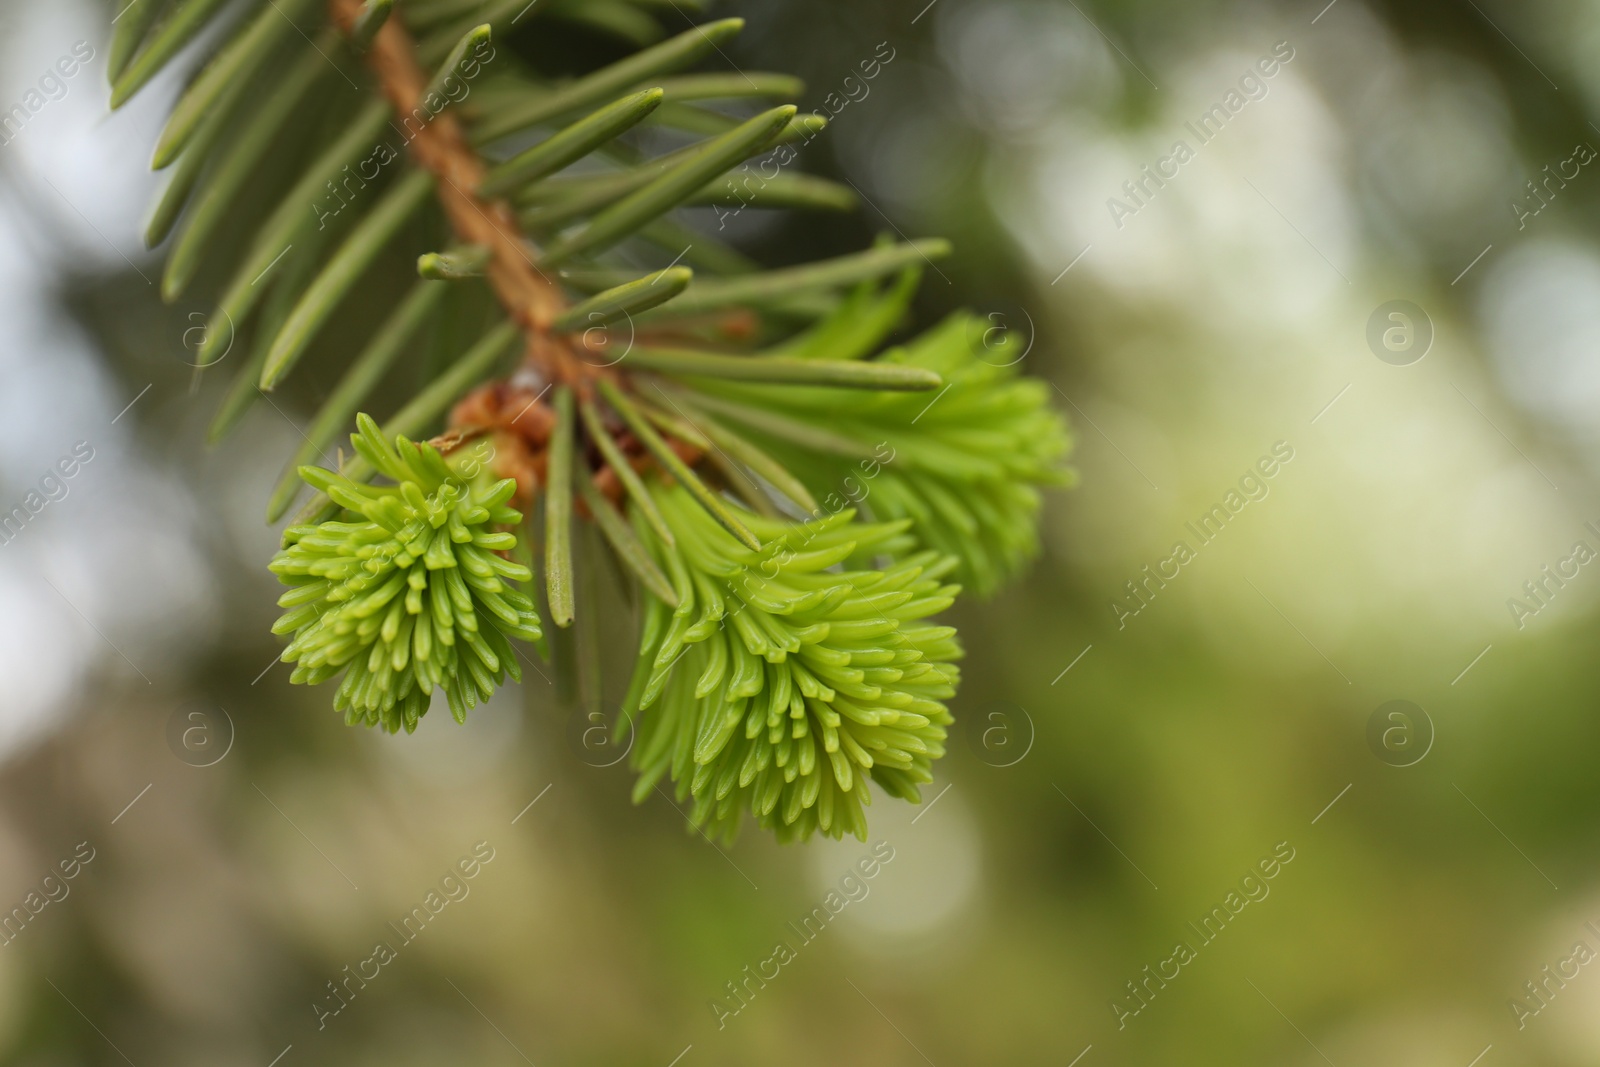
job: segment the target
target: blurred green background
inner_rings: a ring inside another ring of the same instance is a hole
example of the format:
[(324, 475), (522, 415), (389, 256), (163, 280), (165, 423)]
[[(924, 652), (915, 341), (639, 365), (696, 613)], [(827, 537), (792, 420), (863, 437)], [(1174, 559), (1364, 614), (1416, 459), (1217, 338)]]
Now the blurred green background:
[[(754, 831), (723, 852), (692, 833), (662, 796), (633, 808), (624, 764), (601, 768), (537, 674), (458, 726), (438, 712), (411, 738), (345, 729), (322, 693), (290, 688), (276, 656), (264, 500), (324, 379), (257, 407), (232, 445), (210, 452), (199, 443), (223, 381), (191, 378), (185, 339), (205, 304), (160, 305), (137, 233), (158, 182), (145, 160), (177, 81), (106, 117), (104, 5), (7, 3), (0, 18), (0, 110), (22, 99), (81, 40), (96, 56), (0, 147), (0, 502), (9, 510), (80, 440), (94, 455), (0, 559), (0, 910), (58, 894), (0, 947), (0, 1061), (18, 1064), (924, 1064), (1581, 1065), (1600, 1057), (1600, 859), (1599, 568), (1566, 561), (1600, 524), (1600, 177), (1576, 149), (1600, 144), (1600, 7), (1560, 2), (1093, 3), (1083, 0), (758, 1), (715, 8), (750, 20), (723, 66), (793, 71), (808, 81), (803, 106), (838, 112), (802, 164), (856, 185), (864, 207), (844, 219), (743, 212), (732, 237), (771, 264), (848, 250), (881, 231), (952, 237), (958, 251), (923, 280), (922, 322), (965, 304), (1029, 344), (1026, 370), (1053, 383), (1075, 433), (1079, 487), (1048, 498), (1042, 558), (1014, 588), (956, 612), (969, 654), (950, 753), (920, 809), (882, 800), (871, 809), (874, 878), (846, 878), (872, 847), (855, 841), (781, 848)], [(1188, 530), (1280, 442), (1293, 453), (1208, 544)], [(409, 944), (393, 928), (474, 848), (491, 856)], [(812, 942), (789, 928), (841, 887), (854, 897)], [(622, 47), (570, 29), (559, 54), (578, 69)], [(383, 940), (398, 948), (375, 978), (330, 994)], [(1235, 915), (1209, 944), (1193, 928), (1232, 892)], [(1165, 566), (1137, 615), (1126, 584)], [(1228, 119), (1213, 137), (1189, 131), (1216, 104)], [(1244, 881), (1278, 850), (1274, 878)], [(1175, 541), (1196, 551), (1171, 578)], [(869, 82), (859, 64), (893, 52)], [(1162, 165), (1181, 139), (1193, 157)]]

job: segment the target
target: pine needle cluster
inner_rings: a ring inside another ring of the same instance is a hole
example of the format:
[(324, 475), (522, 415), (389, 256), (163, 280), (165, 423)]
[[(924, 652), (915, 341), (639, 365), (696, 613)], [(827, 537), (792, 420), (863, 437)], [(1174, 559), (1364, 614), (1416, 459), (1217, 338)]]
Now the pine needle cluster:
[(361, 521), (332, 521), (288, 528), (270, 570), (291, 588), (278, 601), (286, 610), (272, 631), (294, 635), (281, 659), (297, 664), (290, 681), (313, 685), (344, 674), (333, 701), (349, 722), (414, 731), (436, 688), (442, 688), (456, 721), (465, 721), (467, 710), (488, 699), (508, 674), (516, 681), (522, 676), (509, 640), (537, 641), (542, 634), (532, 599), (509, 583), (530, 581), (531, 571), (498, 555), (516, 546), (516, 537), (504, 529), (518, 525), (522, 515), (506, 504), (516, 489), (512, 479), (489, 482), (480, 462), (478, 477), (465, 480), (432, 447), (398, 436), (391, 445), (364, 414), (350, 441), (358, 453), (395, 484), (374, 488), (317, 467), (302, 467), (301, 477)]
[[(208, 287), (215, 306), (196, 359), (205, 375), (231, 369), (209, 437), (221, 442), (260, 399), (315, 368), (327, 382), (265, 507), (270, 522), (295, 512), (271, 568), (288, 587), (278, 625), (297, 684), (332, 682), (345, 721), (412, 731), (440, 690), (458, 721), (551, 642), (598, 631), (573, 622), (601, 609), (575, 565), (574, 524), (590, 521), (628, 579), (639, 607), (639, 667), (620, 706), (638, 719), (639, 798), (672, 781), (697, 827), (731, 837), (746, 812), (782, 839), (865, 832), (869, 785), (914, 802), (943, 751), (960, 652), (953, 630), (931, 621), (964, 585), (989, 594), (1036, 552), (1040, 489), (1066, 483), (1067, 430), (1040, 383), (1021, 376), (1010, 341), (963, 312), (898, 345), (922, 270), (951, 251), (942, 239), (883, 241), (863, 251), (769, 271), (678, 214), (697, 205), (830, 212), (853, 210), (856, 191), (793, 166), (827, 121), (792, 105), (804, 86), (780, 72), (693, 70), (719, 58), (743, 20), (709, 20), (669, 36), (658, 0), (128, 0), (116, 22), (107, 65), (119, 107), (202, 38), (210, 42), (157, 143), (154, 165), (172, 174), (149, 220), (148, 243), (169, 245), (161, 290), (168, 300)], [(610, 43), (624, 58), (577, 73), (546, 70), (528, 44), (547, 57), (562, 40)], [(703, 0), (678, 0), (671, 15), (701, 14)], [(414, 264), (415, 281), (395, 287), (395, 264)], [(352, 455), (329, 456), (353, 422)], [(594, 659), (550, 655), (559, 682), (569, 662)]]
[[(759, 551), (745, 548), (681, 490), (673, 487), (654, 494), (677, 540), (674, 548), (658, 544), (657, 555), (674, 588), (676, 607), (652, 595), (646, 607), (639, 667), (627, 702), (642, 721), (633, 756), (641, 775), (634, 794), (642, 800), (668, 774), (677, 784), (679, 800), (693, 795), (692, 824), (732, 836), (745, 810), (784, 841), (822, 833), (865, 835), (868, 779), (896, 797), (918, 801), (918, 785), (931, 781), (931, 763), (942, 754), (960, 652), (954, 629), (924, 621), (951, 605), (959, 588), (942, 583), (957, 561), (932, 551), (911, 552), (910, 522), (861, 523), (850, 510), (802, 523), (775, 521), (744, 512), (739, 518), (763, 541)], [(877, 556), (902, 557), (884, 568), (871, 567), (870, 559)]]

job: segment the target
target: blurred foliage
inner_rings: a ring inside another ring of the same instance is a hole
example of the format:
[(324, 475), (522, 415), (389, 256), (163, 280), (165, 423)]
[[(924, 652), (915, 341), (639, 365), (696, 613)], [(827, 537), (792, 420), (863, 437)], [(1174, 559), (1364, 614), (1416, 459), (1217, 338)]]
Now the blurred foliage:
[[(584, 712), (566, 712), (536, 674), (461, 727), (435, 714), (409, 739), (356, 732), (273, 669), (269, 593), (228, 516), (212, 512), (224, 619), (202, 659), (147, 686), (107, 673), (55, 735), (13, 758), (0, 782), (8, 902), (88, 839), (98, 856), (0, 955), (0, 1037), (8, 1063), (252, 1063), (293, 1062), (1068, 1064), (1210, 1064), (1456, 1064), (1586, 1064), (1600, 1056), (1600, 980), (1585, 967), (1520, 1031), (1509, 1001), (1594, 934), (1600, 802), (1596, 600), (1585, 571), (1524, 631), (1509, 623), (1503, 603), (1597, 518), (1592, 432), (1509, 395), (1521, 349), (1497, 347), (1490, 298), (1530, 252), (1563, 241), (1592, 258), (1600, 185), (1587, 173), (1524, 235), (1505, 200), (1593, 131), (1595, 15), (1572, 4), (1318, 3), (1275, 10), (1245, 3), (761, 3), (728, 62), (798, 72), (815, 107), (885, 39), (897, 55), (803, 162), (859, 186), (870, 205), (852, 218), (737, 220), (743, 249), (774, 264), (856, 248), (880, 229), (949, 234), (957, 248), (918, 297), (924, 324), (963, 304), (1036, 324), (1027, 372), (1052, 383), (1077, 429), (1081, 489), (1046, 499), (1045, 554), (1018, 586), (952, 613), (967, 648), (950, 755), (921, 808), (873, 807), (873, 835), (895, 851), (871, 880), (854, 873), (866, 847), (826, 841), (787, 851), (753, 833), (719, 854), (661, 797), (630, 807), (625, 764), (583, 746)], [(61, 296), (92, 330), (127, 394), (156, 382), (137, 413), (140, 448), (199, 489), (253, 477), (252, 516), (277, 470), (199, 449), (204, 414), (172, 349), (185, 309), (156, 310), (138, 277), (74, 277)], [(1047, 187), (1103, 226), (1102, 203), (1243, 65), (1286, 37), (1299, 51), (1253, 134), (1242, 123), (1111, 242), (1076, 238), (1027, 190)], [(1123, 630), (1107, 605), (1279, 437), (1294, 442), (1296, 461)], [(322, 1029), (314, 1005), (480, 840), (496, 859)], [(1428, 307), (1438, 335), (1429, 357), (1409, 369), (1379, 364), (1362, 340), (1369, 311), (1396, 296)], [(228, 757), (203, 769), (174, 758), (167, 724), (189, 701), (226, 709), (238, 732)], [(1368, 718), (1395, 697), (1426, 708), (1436, 735), (1425, 759), (1394, 767), (1368, 744)], [(1210, 945), (1191, 931), (1281, 841), (1296, 854)], [(1198, 952), (1122, 1031), (1110, 1007), (1182, 940)], [(1504, 130), (1502, 155), (1465, 155), (1481, 139), (1426, 141), (1433, 90), (1448, 90), (1469, 135)], [(864, 889), (810, 942), (793, 929), (849, 876)], [(1015, 59), (980, 86), (958, 57), (992, 32)], [(281, 452), (295, 431), (268, 408), (242, 428), (252, 447)], [(1057, 150), (1082, 166), (1138, 137), (1096, 185), (1040, 162)], [(608, 47), (575, 31), (571, 42), (529, 42), (585, 65)], [(1485, 194), (1444, 212), (1449, 177), (1482, 173)], [(308, 376), (282, 403), (292, 418), (329, 387)], [(795, 956), (762, 986), (757, 975), (782, 939)], [(1167, 242), (1119, 269), (1153, 232)], [(1084, 242), (1096, 250), (1052, 285)]]

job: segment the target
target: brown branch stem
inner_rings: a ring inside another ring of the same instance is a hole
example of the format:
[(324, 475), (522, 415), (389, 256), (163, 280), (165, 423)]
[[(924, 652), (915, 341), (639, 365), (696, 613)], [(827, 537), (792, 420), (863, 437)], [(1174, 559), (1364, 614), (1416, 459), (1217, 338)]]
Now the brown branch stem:
[[(583, 363), (572, 356), (564, 341), (550, 334), (549, 325), (567, 304), (559, 286), (539, 271), (515, 216), (506, 201), (481, 197), (477, 192), (486, 168), (472, 148), (458, 119), (447, 106), (434, 114), (422, 99), (430, 79), (417, 60), (414, 40), (397, 12), (384, 23), (364, 57), (380, 88), (409, 133), (414, 118), (418, 125), (407, 146), (413, 161), (436, 178), (436, 194), (454, 235), (462, 243), (488, 247), (491, 255), (485, 277), (505, 311), (520, 325), (526, 337), (526, 359), (549, 380), (578, 384), (585, 375)], [(329, 0), (330, 13), (337, 26), (347, 35), (363, 8), (362, 0)]]
[[(566, 383), (588, 398), (595, 378), (616, 374), (606, 366), (583, 358), (588, 342), (551, 333), (550, 325), (568, 304), (559, 285), (538, 270), (533, 248), (506, 200), (482, 197), (478, 192), (486, 168), (449, 106), (432, 106), (423, 99), (431, 77), (418, 63), (414, 40), (397, 13), (384, 22), (365, 54), (365, 61), (405, 129), (411, 160), (436, 178), (436, 193), (456, 241), (485, 247), (491, 251), (485, 275), (500, 304), (525, 333), (525, 366), (535, 372), (483, 384), (462, 397), (451, 412), (448, 432), (437, 440), (442, 447), (489, 434), (493, 445), (497, 473), (518, 480), (518, 497), (526, 504), (546, 478), (547, 448), (554, 415), (541, 399), (552, 384)], [(363, 8), (363, 0), (328, 0), (332, 19), (347, 36)], [(590, 476), (598, 489), (614, 503), (620, 503), (623, 486), (602, 460)], [(654, 465), (632, 436), (621, 432), (619, 441), (637, 470)], [(674, 439), (669, 442), (684, 461), (695, 466), (703, 457), (696, 446)]]

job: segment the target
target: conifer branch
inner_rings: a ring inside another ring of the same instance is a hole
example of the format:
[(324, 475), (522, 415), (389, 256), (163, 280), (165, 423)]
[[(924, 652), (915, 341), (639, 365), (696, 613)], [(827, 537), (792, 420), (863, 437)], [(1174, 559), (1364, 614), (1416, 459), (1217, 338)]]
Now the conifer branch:
[[(552, 380), (576, 383), (582, 376), (582, 364), (548, 329), (567, 304), (559, 286), (537, 268), (530, 244), (509, 206), (503, 200), (486, 198), (479, 193), (487, 169), (450, 108), (432, 107), (427, 101), (431, 78), (419, 62), (414, 40), (399, 18), (384, 21), (363, 56), (400, 122), (411, 136), (407, 149), (418, 166), (435, 176), (437, 197), (459, 244), (482, 246), (490, 251), (485, 274), (503, 308), (521, 327), (526, 337), (526, 358)], [(341, 30), (351, 36), (364, 12), (363, 0), (329, 0), (332, 16)], [(416, 116), (422, 116), (414, 132), (410, 126)]]
[[(253, 0), (175, 104), (155, 157), (173, 173), (146, 231), (152, 246), (173, 236), (161, 292), (173, 300), (223, 251), (234, 258), (196, 362), (209, 366), (247, 339), (209, 438), (220, 440), (255, 401), (309, 358), (336, 360), (337, 383), (319, 405), (268, 504), (270, 522), (290, 511), (301, 482), (316, 492), (287, 530), (271, 568), (286, 586), (279, 623), (296, 684), (339, 680), (333, 704), (351, 722), (410, 732), (441, 691), (458, 721), (518, 671), (524, 641), (552, 662), (558, 694), (573, 694), (572, 663), (582, 660), (583, 693), (600, 698), (593, 556), (571, 528), (574, 516), (594, 522), (642, 605), (637, 669), (623, 705), (639, 715), (638, 798), (670, 777), (696, 825), (731, 837), (747, 813), (782, 839), (866, 832), (867, 782), (914, 803), (943, 749), (961, 653), (953, 630), (925, 621), (951, 604), (961, 581), (987, 593), (1035, 551), (1039, 488), (1068, 481), (1057, 462), (1071, 443), (1040, 382), (1027, 381), (981, 319), (959, 313), (900, 347), (884, 348), (905, 319), (924, 264), (950, 253), (944, 240), (888, 241), (857, 254), (767, 271), (735, 249), (672, 219), (681, 205), (839, 211), (854, 206), (852, 189), (784, 170), (826, 121), (785, 104), (801, 87), (785, 74), (682, 73), (741, 30), (742, 19), (717, 20), (659, 41), (650, 0), (615, 0), (608, 10), (632, 26), (640, 51), (561, 83), (514, 55), (483, 51), (531, 6), (500, 0)], [(157, 0), (134, 0), (112, 42), (113, 106), (131, 98), (231, 4), (190, 0), (161, 20)], [(317, 349), (319, 336), (395, 251), (421, 276), (347, 357)], [(329, 123), (292, 121), (353, 52), (371, 73), (371, 97)], [(365, 411), (420, 338), (434, 334), (448, 347), (426, 381), (402, 396), (382, 421)], [(395, 160), (385, 125), (403, 138), (406, 161), (365, 200), (339, 195), (378, 177), (351, 171)], [(646, 123), (701, 139), (655, 155), (634, 129)], [(353, 418), (357, 429), (337, 471), (311, 466)], [(697, 105), (702, 100), (761, 102), (768, 109), (743, 118)], [(417, 218), (436, 228), (428, 246), (395, 249)], [(503, 313), (481, 322), (474, 291), (486, 288)], [(529, 16), (544, 32), (561, 21), (542, 5)], [(456, 90), (498, 58), (494, 74), (464, 93)], [(242, 246), (226, 239), (239, 219), (249, 224)], [(263, 170), (269, 198), (245, 196)]]

